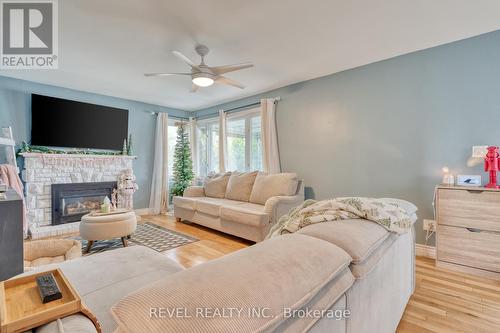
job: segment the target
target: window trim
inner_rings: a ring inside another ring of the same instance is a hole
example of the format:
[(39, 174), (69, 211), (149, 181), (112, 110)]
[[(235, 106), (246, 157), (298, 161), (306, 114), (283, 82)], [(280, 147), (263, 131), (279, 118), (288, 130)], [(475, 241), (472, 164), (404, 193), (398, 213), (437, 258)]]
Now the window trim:
[[(226, 116), (227, 118), (226, 126), (227, 126), (227, 122), (231, 121), (244, 119), (245, 121), (245, 170), (237, 170), (240, 171), (252, 171), (251, 168), (252, 155), (251, 148), (251, 128), (252, 126), (251, 119), (255, 117), (260, 117), (260, 107), (255, 107), (257, 108), (252, 108), (247, 110), (231, 113)], [(261, 136), (262, 134), (262, 128), (261, 130)], [(227, 140), (227, 137), (224, 139)]]
[[(213, 133), (210, 129), (211, 125), (216, 125), (220, 126), (219, 116), (213, 117), (200, 120), (197, 121), (196, 130), (199, 131), (198, 127), (203, 126), (207, 126), (207, 138), (206, 151), (207, 157), (206, 155), (207, 165), (207, 176), (211, 172), (217, 169), (218, 166), (212, 166), (212, 159), (209, 155), (212, 150)], [(199, 140), (199, 135), (197, 132), (197, 138), (196, 147), (198, 154), (197, 158), (198, 170), (200, 169), (201, 163), (200, 164), (201, 156), (199, 146), (200, 141)], [(220, 128), (219, 130), (219, 136), (220, 134)], [(199, 176), (201, 175), (196, 175)]]

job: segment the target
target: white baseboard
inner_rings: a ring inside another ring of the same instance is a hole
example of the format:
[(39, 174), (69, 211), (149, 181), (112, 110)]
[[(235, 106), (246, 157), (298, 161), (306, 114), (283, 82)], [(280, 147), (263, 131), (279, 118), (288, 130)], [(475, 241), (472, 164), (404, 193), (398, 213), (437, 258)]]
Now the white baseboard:
[[(141, 208), (139, 209), (134, 209), (136, 215), (155, 215), (157, 214), (152, 214), (149, 208)], [(174, 217), (173, 216), (173, 209), (169, 209), (167, 213), (163, 215)]]
[(149, 215), (150, 213), (150, 212), (149, 208), (142, 208), (138, 209), (134, 209), (135, 213), (138, 215)]
[(436, 257), (436, 249), (434, 246), (430, 246), (421, 244), (416, 244), (416, 255), (419, 256), (427, 257), (433, 259), (437, 258)]

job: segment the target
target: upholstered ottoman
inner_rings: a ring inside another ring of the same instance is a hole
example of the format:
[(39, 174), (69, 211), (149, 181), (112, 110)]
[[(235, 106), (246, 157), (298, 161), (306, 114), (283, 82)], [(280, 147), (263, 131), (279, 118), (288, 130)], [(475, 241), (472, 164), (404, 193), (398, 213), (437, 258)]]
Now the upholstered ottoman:
[(131, 234), (135, 232), (137, 225), (137, 221), (135, 212), (131, 211), (129, 212), (105, 215), (98, 215), (94, 216), (91, 214), (84, 215), (82, 218), (79, 229), (81, 238), (82, 238), (88, 241), (86, 252), (89, 253), (94, 241), (111, 239), (116, 238), (121, 238), (124, 247), (127, 247), (127, 239)]

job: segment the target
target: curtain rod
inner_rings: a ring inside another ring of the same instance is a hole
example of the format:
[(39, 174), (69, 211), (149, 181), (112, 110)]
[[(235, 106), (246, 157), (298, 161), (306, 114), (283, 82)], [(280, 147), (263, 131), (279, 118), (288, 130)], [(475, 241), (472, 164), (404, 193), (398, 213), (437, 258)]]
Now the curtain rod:
[(223, 111), (229, 113), (230, 113), (241, 110), (241, 109), (245, 109), (260, 105), (261, 104), (260, 100), (259, 102), (257, 102), (241, 106), (240, 106), (225, 110), (224, 108)]
[[(236, 107), (228, 109), (222, 109), (223, 111), (228, 113), (232, 113), (248, 109), (249, 108), (261, 105), (261, 101), (257, 102), (256, 102)], [(196, 117), (194, 118), (202, 120), (205, 119), (214, 118), (218, 116), (218, 113), (213, 113), (215, 114), (210, 114), (204, 115), (200, 117)], [(274, 100), (274, 104), (275, 103), (281, 100), (280, 96), (276, 96), (278, 97), (270, 98)]]
[[(241, 106), (240, 106), (225, 110), (226, 109), (221, 109), (225, 112), (227, 112), (229, 113), (243, 109), (246, 109), (255, 106), (261, 105), (261, 102), (259, 101), (254, 103), (253, 103)], [(271, 98), (269, 99), (273, 99), (275, 104), (278, 101), (280, 101), (280, 96), (276, 96), (278, 97)]]
[[(187, 121), (191, 118), (187, 117), (184, 117), (171, 115), (166, 112), (167, 113), (169, 118), (171, 119), (182, 120), (187, 120)], [(152, 115), (158, 116), (157, 115), (161, 112), (155, 112), (145, 111), (143, 112), (147, 112), (151, 114)]]
[[(261, 104), (260, 102), (257, 102), (253, 103), (236, 107), (230, 109), (224, 110), (223, 111), (228, 113), (232, 113), (245, 110), (249, 108), (257, 106)], [(219, 114), (218, 112), (214, 113), (211, 113), (197, 117), (194, 117), (198, 120), (203, 120), (212, 118), (216, 118), (220, 115)]]

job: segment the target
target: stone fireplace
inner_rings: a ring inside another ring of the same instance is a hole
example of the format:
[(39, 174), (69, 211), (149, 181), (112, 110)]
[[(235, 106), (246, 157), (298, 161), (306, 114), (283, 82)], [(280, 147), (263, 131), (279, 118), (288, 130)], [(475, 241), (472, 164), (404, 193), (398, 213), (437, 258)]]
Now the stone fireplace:
[(89, 183), (51, 184), (52, 210), (52, 225), (56, 225), (80, 221), (82, 216), (94, 210), (98, 210), (105, 197), (111, 198), (111, 194), (117, 185), (117, 182), (93, 182)]
[[(61, 235), (78, 231), (79, 223), (81, 215), (90, 208), (94, 207), (103, 194), (107, 195), (111, 184), (115, 186), (119, 176), (127, 170), (132, 169), (134, 156), (126, 156), (59, 154), (23, 153), (24, 161), (24, 169), (21, 174), (25, 184), (27, 216), (30, 233), (33, 239)], [(61, 211), (61, 206), (56, 213), (52, 205), (62, 205), (61, 198), (56, 198), (57, 192), (66, 196), (64, 203), (66, 211)], [(92, 187), (106, 187), (105, 193), (97, 191), (93, 194), (86, 192)], [(76, 193), (81, 189), (82, 193)]]

